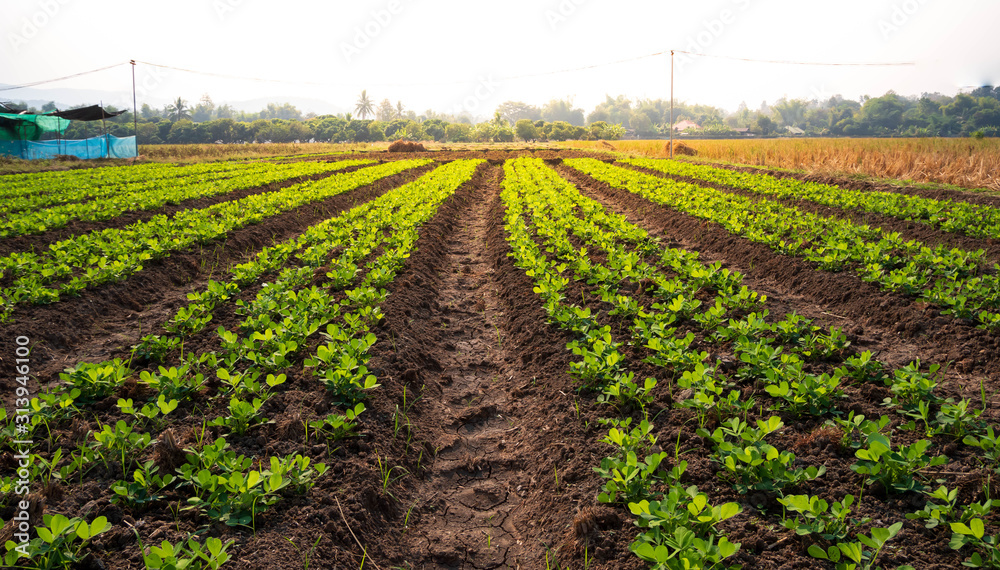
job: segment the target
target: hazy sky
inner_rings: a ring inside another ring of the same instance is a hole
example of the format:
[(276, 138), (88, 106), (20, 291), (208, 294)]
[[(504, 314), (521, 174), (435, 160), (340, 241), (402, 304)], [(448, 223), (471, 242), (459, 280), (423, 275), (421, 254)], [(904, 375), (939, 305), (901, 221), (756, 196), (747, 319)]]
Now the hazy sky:
[[(798, 0), (641, 1), (631, 0), (508, 0), (501, 2), (442, 0), (271, 1), (259, 0), (172, 0), (168, 2), (107, 0), (4, 0), (0, 65), (0, 83), (16, 85), (65, 76), (133, 60), (217, 74), (281, 81), (275, 82), (215, 77), (138, 65), (139, 98), (156, 106), (179, 96), (193, 104), (206, 92), (217, 102), (293, 96), (321, 99), (349, 109), (363, 88), (376, 102), (387, 98), (419, 113), (429, 108), (449, 112), (465, 109), (485, 117), (502, 101), (517, 100), (540, 105), (553, 98), (569, 97), (588, 113), (606, 94), (648, 98), (669, 98), (669, 55), (645, 56), (674, 49), (735, 58), (837, 63), (914, 63), (895, 67), (826, 67), (749, 62), (717, 57), (675, 57), (675, 99), (710, 104), (733, 110), (744, 100), (752, 109), (781, 97), (813, 99), (839, 94), (849, 98), (880, 95), (892, 88), (904, 96), (937, 91), (950, 95), (965, 87), (1000, 83), (1000, 2), (993, 0), (841, 0), (833, 3)], [(128, 65), (36, 88), (111, 89), (131, 104), (131, 73)], [(0, 91), (0, 100), (24, 98), (21, 90)]]

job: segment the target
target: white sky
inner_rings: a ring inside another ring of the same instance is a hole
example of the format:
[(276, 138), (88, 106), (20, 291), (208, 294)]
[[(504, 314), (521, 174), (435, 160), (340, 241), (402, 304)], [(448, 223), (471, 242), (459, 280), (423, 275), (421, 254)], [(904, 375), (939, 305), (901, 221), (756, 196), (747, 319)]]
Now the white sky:
[[(500, 3), (447, 0), (266, 1), (262, 0), (172, 0), (168, 2), (123, 0), (3, 0), (4, 16), (0, 29), (0, 83), (16, 85), (69, 75), (133, 59), (200, 71), (285, 81), (276, 83), (209, 77), (176, 71), (162, 73), (140, 63), (136, 79), (147, 87), (139, 99), (157, 106), (179, 96), (194, 104), (206, 92), (217, 102), (265, 98), (307, 97), (351, 108), (363, 88), (376, 103), (386, 97), (420, 113), (429, 108), (449, 112), (464, 108), (485, 117), (502, 101), (517, 100), (540, 105), (553, 98), (570, 97), (588, 113), (607, 95), (669, 98), (669, 56), (661, 55), (610, 65), (604, 64), (672, 49), (743, 58), (821, 62), (915, 62), (906, 67), (820, 67), (754, 63), (715, 58), (676, 60), (675, 93), (676, 100), (711, 104), (732, 110), (743, 100), (752, 108), (779, 98), (880, 95), (892, 88), (904, 96), (937, 91), (951, 95), (965, 87), (1000, 83), (1000, 2), (991, 0), (842, 0), (833, 3), (798, 0), (643, 1), (635, 0), (506, 0)], [(112, 90), (131, 101), (131, 76), (127, 65), (115, 69), (37, 87)], [(0, 99), (20, 99), (19, 90), (0, 91)], [(595, 69), (553, 74), (549, 72), (595, 65)]]

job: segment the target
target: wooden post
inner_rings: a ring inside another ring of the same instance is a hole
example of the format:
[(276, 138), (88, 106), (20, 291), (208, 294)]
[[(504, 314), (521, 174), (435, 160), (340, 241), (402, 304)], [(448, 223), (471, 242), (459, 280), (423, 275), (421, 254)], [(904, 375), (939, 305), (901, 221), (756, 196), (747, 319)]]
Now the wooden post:
[(673, 138), (674, 132), (674, 93), (673, 89), (674, 85), (674, 50), (671, 50), (671, 63), (670, 86), (670, 123), (669, 127), (670, 135), (670, 150), (669, 157), (673, 160), (674, 150)]
[[(133, 58), (130, 62), (132, 69), (132, 76), (133, 98), (133, 110), (134, 134), (136, 141), (136, 151), (138, 157), (138, 147), (137, 124), (137, 108), (136, 99), (135, 76), (135, 67), (136, 63)], [(134, 165), (137, 162), (133, 162)]]

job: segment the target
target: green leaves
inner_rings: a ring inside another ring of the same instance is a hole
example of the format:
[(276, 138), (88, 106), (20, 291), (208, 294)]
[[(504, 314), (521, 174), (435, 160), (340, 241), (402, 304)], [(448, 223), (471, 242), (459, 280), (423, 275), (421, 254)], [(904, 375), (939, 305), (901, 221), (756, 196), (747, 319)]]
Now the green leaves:
[[(747, 197), (716, 189), (663, 178), (609, 164), (591, 158), (565, 159), (565, 164), (612, 186), (636, 193), (652, 201), (717, 224), (734, 234), (768, 246), (783, 254), (798, 256), (816, 263), (820, 270), (834, 271), (855, 268), (865, 280), (876, 282), (887, 290), (920, 296), (921, 300), (944, 306), (947, 311), (959, 317), (971, 317), (986, 313), (981, 320), (983, 328), (990, 328), (994, 320), (987, 311), (994, 307), (997, 278), (985, 271), (983, 250), (970, 251), (927, 246), (915, 240), (905, 241), (898, 234), (858, 224), (842, 218), (816, 215), (772, 200)], [(734, 173), (730, 171), (663, 161), (637, 159), (627, 162), (663, 171), (694, 169), (713, 180), (723, 179), (761, 193), (801, 199), (794, 191), (781, 190), (782, 185), (802, 185), (798, 181), (776, 180), (762, 175)], [(859, 199), (849, 207), (865, 203), (873, 195), (868, 192), (853, 192)], [(823, 202), (831, 199), (826, 191), (815, 191), (810, 198)], [(950, 217), (935, 218), (947, 227)], [(969, 219), (978, 227), (982, 225), (974, 216)], [(835, 196), (852, 192), (836, 189)]]
[[(837, 570), (848, 570), (853, 568), (872, 569), (882, 548), (886, 542), (897, 535), (902, 528), (903, 522), (898, 522), (887, 528), (871, 528), (871, 537), (858, 533), (856, 542), (839, 543), (835, 546), (831, 546), (826, 550), (815, 544), (809, 546), (808, 553), (816, 558), (837, 563)], [(842, 557), (851, 562), (839, 563)]]
[(326, 464), (312, 464), (309, 458), (299, 455), (290, 455), (284, 458), (270, 457), (268, 470), (250, 470), (253, 460), (226, 450), (229, 445), (222, 437), (198, 452), (188, 455), (186, 464), (178, 470), (180, 479), (191, 484), (195, 495), (188, 499), (189, 508), (197, 510), (212, 519), (234, 526), (253, 526), (255, 515), (280, 499), (279, 492), (286, 488), (290, 488), (299, 493), (306, 493), (315, 483), (315, 479), (326, 472)]
[(772, 416), (765, 420), (757, 420), (757, 428), (752, 428), (736, 417), (724, 422), (712, 434), (703, 429), (698, 430), (699, 435), (710, 438), (716, 444), (713, 459), (721, 463), (727, 472), (736, 476), (734, 486), (741, 493), (757, 490), (773, 491), (808, 480), (814, 479), (826, 472), (825, 466), (800, 468), (791, 468), (795, 455), (786, 451), (781, 451), (763, 441), (764, 437), (782, 428), (784, 424), (778, 416)]
[[(67, 568), (75, 565), (84, 559), (83, 551), (91, 539), (111, 529), (112, 525), (108, 521), (106, 517), (100, 516), (89, 523), (79, 518), (68, 518), (61, 514), (44, 514), (43, 525), (35, 527), (36, 537), (29, 542), (26, 557), (30, 559), (34, 568)], [(6, 545), (7, 550), (3, 560), (8, 567), (17, 566), (16, 561), (25, 556), (23, 552), (18, 551), (14, 542), (8, 541)]]
[(59, 375), (63, 381), (79, 390), (82, 399), (86, 401), (93, 401), (109, 395), (120, 387), (131, 373), (126, 364), (119, 359), (96, 364), (82, 362), (73, 368), (68, 368)]
[(860, 461), (852, 465), (851, 469), (865, 477), (866, 484), (881, 482), (889, 492), (902, 492), (921, 489), (925, 486), (915, 478), (922, 469), (947, 463), (947, 458), (943, 456), (930, 457), (925, 453), (931, 444), (930, 440), (919, 440), (908, 446), (900, 446), (893, 450), (888, 436), (876, 432), (867, 435), (868, 447), (857, 450), (855, 454)]
[(149, 554), (143, 557), (146, 568), (153, 570), (179, 570), (199, 568), (217, 570), (231, 558), (226, 551), (235, 541), (231, 540), (224, 544), (218, 538), (210, 537), (205, 540), (204, 545), (198, 542), (192, 537), (175, 545), (166, 540), (162, 542), (160, 546), (151, 546)]

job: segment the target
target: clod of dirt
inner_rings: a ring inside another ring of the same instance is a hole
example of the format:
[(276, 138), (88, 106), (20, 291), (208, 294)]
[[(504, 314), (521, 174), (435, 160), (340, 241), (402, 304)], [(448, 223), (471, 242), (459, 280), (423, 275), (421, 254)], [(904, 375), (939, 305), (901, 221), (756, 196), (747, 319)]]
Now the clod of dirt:
[(160, 436), (154, 450), (153, 458), (156, 464), (165, 472), (171, 472), (177, 467), (184, 463), (185, 457), (183, 450), (178, 443), (173, 429), (166, 429)]
[(388, 152), (425, 152), (426, 150), (424, 146), (419, 143), (401, 140), (397, 140), (388, 146)]

